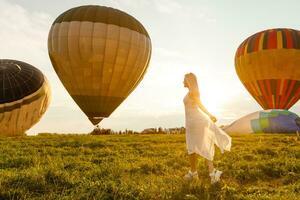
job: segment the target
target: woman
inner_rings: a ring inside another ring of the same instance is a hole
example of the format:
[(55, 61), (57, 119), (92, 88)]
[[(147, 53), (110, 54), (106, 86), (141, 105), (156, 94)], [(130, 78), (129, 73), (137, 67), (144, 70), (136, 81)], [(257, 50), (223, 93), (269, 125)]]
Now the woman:
[(184, 83), (184, 87), (188, 87), (189, 91), (184, 99), (185, 110), (186, 136), (186, 140), (187, 148), (189, 156), (190, 164), (190, 168), (189, 173), (185, 175), (185, 179), (190, 180), (198, 178), (197, 167), (197, 156), (199, 155), (205, 158), (207, 166), (208, 166), (209, 174), (212, 183), (218, 182), (222, 173), (221, 171), (215, 169), (213, 164), (214, 150), (215, 152), (214, 145), (215, 143), (220, 149), (223, 154), (224, 150), (230, 151), (231, 145), (231, 138), (214, 123), (218, 119), (208, 112), (208, 111), (203, 105), (200, 100), (198, 85), (196, 76), (192, 73), (185, 74)]

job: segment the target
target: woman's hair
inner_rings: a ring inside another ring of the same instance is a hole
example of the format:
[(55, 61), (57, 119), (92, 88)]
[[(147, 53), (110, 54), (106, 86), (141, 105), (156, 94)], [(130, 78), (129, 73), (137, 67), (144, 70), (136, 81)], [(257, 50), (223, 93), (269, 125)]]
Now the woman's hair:
[(198, 100), (200, 99), (200, 95), (198, 86), (197, 79), (195, 75), (196, 74), (191, 73), (187, 73), (186, 75), (185, 73), (185, 79), (187, 86), (189, 90), (189, 92), (192, 98)]

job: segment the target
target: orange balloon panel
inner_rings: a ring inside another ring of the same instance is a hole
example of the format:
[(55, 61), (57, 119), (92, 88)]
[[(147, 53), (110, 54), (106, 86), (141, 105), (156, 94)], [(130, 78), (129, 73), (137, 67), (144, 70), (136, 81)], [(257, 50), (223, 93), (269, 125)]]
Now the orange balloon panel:
[(264, 109), (269, 109), (273, 108), (280, 109), (288, 109), (296, 103), (300, 97), (300, 32), (292, 29), (270, 29), (255, 34), (246, 39), (238, 48), (235, 57), (235, 65), (236, 71), (241, 81), (250, 93)]
[(69, 10), (59, 16), (54, 22), (49, 33), (48, 44), (49, 55), (56, 72), (65, 87), (74, 100), (94, 125), (98, 124), (104, 117), (108, 117), (136, 87), (143, 77), (145, 73), (149, 63), (151, 52), (151, 41), (148, 34), (142, 25), (133, 17), (121, 11), (111, 8), (99, 6), (81, 6)]

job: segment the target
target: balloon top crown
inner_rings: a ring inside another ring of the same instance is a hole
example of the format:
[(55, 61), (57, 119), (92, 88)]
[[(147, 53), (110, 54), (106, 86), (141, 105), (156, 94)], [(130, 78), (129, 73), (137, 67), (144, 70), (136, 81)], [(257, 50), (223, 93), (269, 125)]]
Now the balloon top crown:
[(8, 60), (7, 62), (4, 61), (0, 63), (0, 73), (2, 73), (5, 71), (9, 72), (8, 71), (12, 72), (16, 73), (14, 72), (19, 72), (21, 71), (21, 67), (19, 65)]
[(14, 60), (0, 59), (0, 103), (6, 103), (15, 101), (23, 98), (35, 92), (41, 87), (44, 82), (44, 76), (39, 70), (32, 66), (26, 63), (20, 61)]
[(53, 23), (53, 25), (57, 23), (76, 21), (85, 21), (89, 22), (98, 23), (110, 24), (119, 26), (133, 30), (143, 34), (149, 37), (149, 36), (146, 30), (140, 22), (132, 16), (120, 10), (114, 8), (96, 5), (85, 5), (83, 6), (75, 7), (70, 9), (59, 15)]
[(300, 49), (300, 31), (298, 30), (286, 28), (276, 28), (272, 29), (269, 29), (255, 33), (243, 41), (237, 49), (235, 57), (238, 58), (242, 56), (264, 50), (288, 49)]

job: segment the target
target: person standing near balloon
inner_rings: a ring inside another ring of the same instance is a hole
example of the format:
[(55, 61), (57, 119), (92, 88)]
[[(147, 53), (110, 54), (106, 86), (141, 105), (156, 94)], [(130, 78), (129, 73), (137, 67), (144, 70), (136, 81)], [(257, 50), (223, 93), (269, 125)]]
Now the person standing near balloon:
[(198, 85), (196, 76), (192, 72), (185, 75), (183, 84), (189, 91), (184, 98), (185, 112), (186, 138), (186, 143), (189, 156), (190, 166), (190, 170), (184, 177), (186, 180), (190, 180), (198, 178), (197, 165), (197, 161), (198, 155), (206, 159), (206, 163), (209, 171), (209, 175), (211, 179), (211, 183), (215, 183), (219, 181), (222, 171), (215, 169), (213, 164), (213, 160), (215, 149), (214, 145), (216, 144), (220, 149), (222, 153), (226, 150), (226, 151), (230, 151), (231, 145), (231, 138), (214, 123), (218, 119), (208, 112), (208, 111), (203, 105), (200, 100)]

